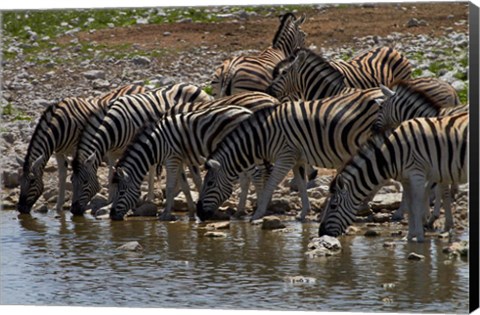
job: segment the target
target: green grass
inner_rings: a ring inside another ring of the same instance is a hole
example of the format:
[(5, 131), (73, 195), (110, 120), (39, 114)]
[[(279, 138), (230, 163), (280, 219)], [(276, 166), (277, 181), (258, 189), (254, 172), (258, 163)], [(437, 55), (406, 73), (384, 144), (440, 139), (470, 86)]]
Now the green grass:
[(22, 111), (14, 108), (12, 103), (7, 103), (2, 109), (2, 118), (4, 118), (4, 119), (8, 117), (10, 121), (20, 121), (18, 120), (27, 121), (31, 121), (32, 119), (33, 118), (27, 115)]
[(209, 95), (212, 95), (213, 91), (212, 86), (210, 85), (208, 85), (204, 87), (203, 90), (205, 92)]
[(467, 83), (466, 82), (465, 88), (458, 92), (458, 95), (461, 102), (461, 104), (467, 104), (468, 100), (468, 95), (469, 87), (468, 89), (469, 84)]

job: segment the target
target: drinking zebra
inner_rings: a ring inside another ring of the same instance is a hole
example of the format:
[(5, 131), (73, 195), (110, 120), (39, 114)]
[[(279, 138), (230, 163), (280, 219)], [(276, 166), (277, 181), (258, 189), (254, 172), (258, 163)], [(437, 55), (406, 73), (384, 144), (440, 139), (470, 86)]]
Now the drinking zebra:
[[(80, 215), (84, 213), (87, 204), (95, 194), (99, 191), (100, 187), (96, 173), (102, 157), (108, 153), (112, 155), (109, 159), (114, 160), (122, 155), (128, 145), (142, 126), (149, 122), (156, 122), (168, 109), (178, 113), (218, 106), (233, 104), (248, 108), (252, 107), (259, 108), (277, 103), (276, 99), (264, 93), (243, 93), (211, 101), (211, 97), (194, 85), (177, 84), (144, 94), (121, 98), (112, 105), (101, 124), (81, 139), (73, 165), (74, 172), (72, 179), (73, 186), (72, 213)], [(148, 199), (153, 200), (153, 182), (154, 168), (150, 170)], [(193, 167), (194, 181), (200, 190), (201, 180), (197, 170)]]
[(327, 168), (339, 168), (371, 135), (371, 126), (376, 116), (378, 105), (375, 100), (384, 96), (379, 89), (370, 89), (336, 96), (316, 101), (284, 103), (275, 107), (256, 112), (252, 117), (242, 123), (231, 133), (227, 136), (209, 158), (206, 163), (207, 172), (197, 205), (197, 215), (203, 220), (209, 219), (232, 192), (233, 182), (239, 179), (239, 174), (267, 161), (273, 164), (273, 168), (257, 202), (257, 208), (251, 220), (258, 219), (265, 214), (267, 205), (274, 190), (292, 168), (302, 200), (302, 208), (300, 219), (304, 220), (310, 207), (305, 186), (305, 165), (314, 165)]
[[(71, 212), (76, 215), (82, 215), (86, 209), (86, 205), (100, 189), (100, 185), (97, 175), (98, 168), (104, 156), (107, 156), (108, 163), (112, 165), (121, 155), (131, 140), (142, 126), (149, 121), (157, 121), (172, 105), (190, 102), (211, 100), (211, 97), (200, 88), (189, 84), (172, 84), (144, 93), (125, 96), (118, 99), (109, 106), (108, 111), (99, 119), (91, 119), (80, 139), (72, 165), (73, 171), (72, 179), (73, 191)], [(155, 169), (151, 169), (149, 180), (149, 192), (147, 196), (148, 201), (153, 199), (153, 184)], [(113, 173), (109, 170), (109, 183)]]
[(57, 211), (62, 210), (65, 199), (65, 189), (68, 163), (66, 157), (72, 154), (80, 136), (81, 132), (91, 117), (97, 112), (108, 106), (110, 102), (123, 95), (142, 93), (145, 89), (139, 85), (125, 85), (98, 97), (92, 98), (70, 97), (48, 107), (43, 113), (38, 122), (31, 139), (24, 159), (17, 157), (18, 162), (22, 168), (22, 173), (20, 181), (20, 195), (17, 209), (22, 213), (29, 213), (36, 202), (43, 192), (44, 187), (43, 180), (44, 169), (51, 155), (55, 154), (58, 170), (58, 196), (56, 206)]
[(272, 79), (272, 72), (276, 64), (290, 55), (296, 48), (304, 46), (304, 41), (305, 35), (299, 27), (305, 22), (305, 15), (297, 19), (293, 14), (287, 13), (281, 17), (280, 25), (275, 35), (271, 46), (266, 49), (256, 56), (241, 56), (232, 58), (224, 61), (222, 65), (216, 69), (212, 82), (212, 95), (215, 97), (229, 96), (242, 91), (265, 91)]
[(149, 124), (131, 143), (116, 166), (115, 183), (117, 187), (110, 214), (112, 219), (121, 220), (130, 208), (136, 205), (140, 194), (140, 184), (151, 166), (157, 164), (162, 164), (166, 166), (166, 206), (160, 217), (161, 220), (170, 220), (175, 188), (179, 181), (188, 200), (190, 217), (193, 218), (195, 210), (186, 180), (181, 175), (184, 164), (199, 166), (204, 163), (205, 159), (216, 147), (223, 137), (234, 129), (236, 125), (250, 116), (252, 112), (244, 107), (234, 106), (215, 106), (207, 109), (178, 114), (167, 112), (158, 122)]
[(424, 240), (423, 223), (424, 215), (428, 209), (428, 197), (431, 183), (450, 184), (459, 184), (467, 181), (468, 113), (462, 113), (457, 115), (431, 118), (415, 118), (402, 123), (387, 136), (381, 134), (360, 149), (358, 153), (350, 160), (336, 176), (330, 187), (331, 193), (319, 230), (319, 235), (339, 236), (354, 220), (359, 207), (370, 193), (377, 190), (386, 180), (391, 178), (401, 181), (407, 192), (409, 215), (409, 229), (407, 238), (411, 241), (415, 236), (420, 243)]

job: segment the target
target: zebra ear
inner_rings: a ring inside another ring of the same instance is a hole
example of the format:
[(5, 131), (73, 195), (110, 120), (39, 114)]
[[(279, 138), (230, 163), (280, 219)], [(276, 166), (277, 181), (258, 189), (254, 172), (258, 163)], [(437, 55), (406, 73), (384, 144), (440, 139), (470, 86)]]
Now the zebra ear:
[(337, 174), (336, 183), (337, 187), (341, 193), (345, 193), (347, 191), (344, 177), (342, 176), (344, 175), (339, 174), (338, 176)]
[(383, 99), (376, 99), (374, 100), (379, 107), (381, 107), (384, 101)]
[(213, 159), (209, 159), (205, 164), (207, 169), (213, 169), (218, 170), (221, 166), (221, 164), (217, 161)]
[(380, 83), (380, 88), (383, 94), (387, 97), (393, 97), (395, 94), (395, 92), (391, 90), (387, 87), (381, 84)]
[(95, 152), (93, 152), (85, 161), (86, 164), (88, 165), (92, 165), (95, 158)]
[(122, 167), (117, 167), (116, 170), (116, 172), (119, 178), (123, 180), (128, 180), (129, 178), (129, 176)]
[(302, 14), (302, 16), (295, 20), (294, 24), (297, 26), (298, 26), (302, 25), (305, 21), (306, 19), (306, 15), (304, 14)]
[(16, 160), (18, 164), (22, 167), (23, 167), (25, 160), (19, 156), (17, 154), (16, 156)]
[(43, 153), (42, 155), (39, 156), (32, 164), (31, 168), (32, 170), (37, 168), (42, 164), (44, 157)]

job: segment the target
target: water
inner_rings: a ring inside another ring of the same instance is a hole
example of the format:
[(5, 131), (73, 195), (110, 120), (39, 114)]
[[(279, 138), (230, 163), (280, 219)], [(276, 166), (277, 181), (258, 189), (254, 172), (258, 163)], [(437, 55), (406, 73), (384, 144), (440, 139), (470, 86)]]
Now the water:
[[(446, 263), (449, 257), (441, 251), (445, 244), (441, 240), (429, 239), (423, 244), (399, 242), (394, 249), (383, 249), (383, 243), (392, 238), (355, 236), (341, 237), (343, 249), (339, 256), (313, 260), (305, 256), (309, 238), (317, 235), (318, 223), (286, 222), (290, 230), (286, 232), (265, 231), (244, 221), (232, 221), (226, 238), (209, 238), (204, 236), (205, 230), (202, 226), (184, 219), (179, 222), (169, 223), (146, 219), (121, 222), (99, 221), (91, 217), (73, 218), (67, 212), (56, 218), (54, 213), (19, 216), (14, 210), (0, 211), (1, 277), (0, 304), (45, 305), (119, 306), (177, 308), (267, 309), (274, 310), (354, 311), (464, 313), (468, 310), (468, 262), (458, 259)], [(145, 249), (141, 252), (124, 252), (116, 249), (128, 241), (138, 241)], [(316, 283), (292, 284), (283, 280), (287, 276), (315, 277)], [(426, 256), (425, 261), (410, 261), (405, 258), (413, 251)]]

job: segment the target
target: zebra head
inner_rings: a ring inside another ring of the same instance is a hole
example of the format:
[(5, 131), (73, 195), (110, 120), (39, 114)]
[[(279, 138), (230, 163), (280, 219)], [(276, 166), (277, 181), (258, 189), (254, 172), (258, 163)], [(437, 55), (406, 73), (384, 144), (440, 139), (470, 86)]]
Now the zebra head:
[(73, 188), (71, 213), (75, 215), (83, 215), (86, 209), (87, 204), (100, 189), (101, 189), (96, 172), (96, 168), (94, 165), (95, 153), (94, 151), (82, 164), (77, 158), (72, 162), (73, 174), (71, 179)]
[(391, 90), (384, 85), (380, 85), (381, 90), (385, 97), (384, 101), (376, 100), (376, 101), (379, 106), (379, 110), (375, 121), (372, 126), (373, 133), (380, 133), (393, 128), (400, 123), (398, 115), (398, 108), (395, 96), (396, 92)]
[(113, 175), (112, 180), (112, 206), (110, 212), (110, 218), (113, 220), (122, 220), (127, 213), (129, 209), (134, 208), (140, 198), (140, 185), (136, 185), (132, 180), (127, 168), (121, 167), (117, 167)]
[(304, 50), (300, 50), (277, 64), (273, 71), (273, 79), (271, 85), (266, 89), (266, 93), (277, 98), (282, 102), (296, 101), (304, 98), (300, 84), (301, 84), (301, 79), (299, 76), (299, 72), (300, 64), (303, 63), (306, 57), (306, 53)]
[(220, 163), (217, 160), (211, 159), (205, 163), (205, 167), (207, 170), (197, 204), (197, 216), (203, 221), (210, 219), (214, 214), (215, 212), (231, 194), (233, 190), (233, 180), (229, 180), (225, 174)]
[(43, 178), (43, 166), (45, 163), (43, 154), (39, 157), (30, 165), (21, 158), (17, 157), (17, 162), (19, 163), (23, 170), (20, 180), (20, 193), (19, 200), (17, 206), (17, 210), (21, 213), (28, 214), (31, 210), (36, 201), (38, 200), (42, 193), (44, 189)]
[(342, 174), (338, 174), (332, 182), (330, 188), (331, 195), (330, 195), (323, 212), (321, 223), (319, 229), (319, 236), (327, 235), (335, 237), (340, 236), (355, 219), (356, 208), (352, 201), (352, 195), (349, 188), (348, 183)]

